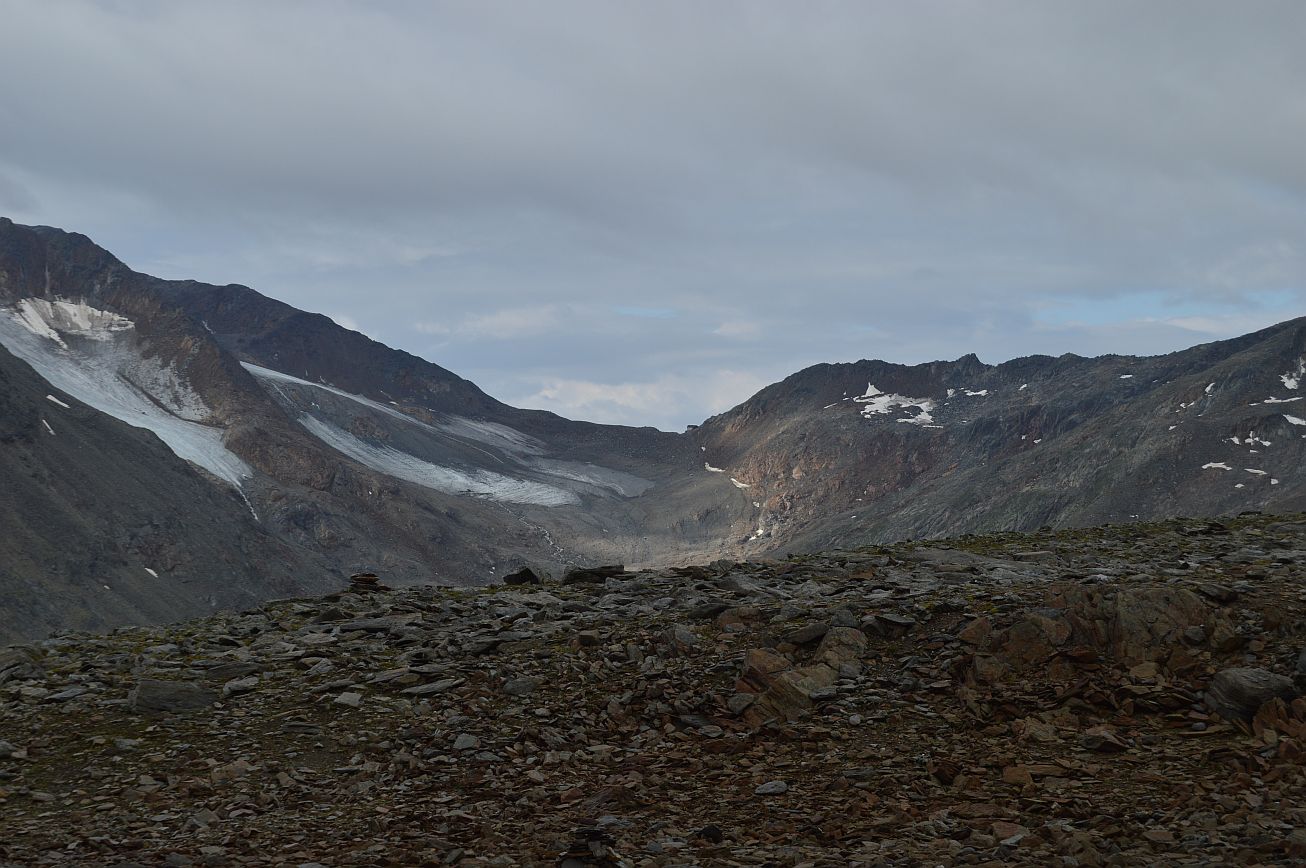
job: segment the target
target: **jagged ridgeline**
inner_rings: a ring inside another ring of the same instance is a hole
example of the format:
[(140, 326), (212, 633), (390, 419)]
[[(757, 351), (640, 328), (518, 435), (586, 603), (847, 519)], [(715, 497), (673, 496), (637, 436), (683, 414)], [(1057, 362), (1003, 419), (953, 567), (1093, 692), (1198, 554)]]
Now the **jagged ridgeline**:
[(1306, 322), (1297, 319), (1247, 336), (1158, 357), (1029, 357), (990, 367), (973, 356), (909, 367), (871, 361), (810, 367), (683, 434), (588, 423), (504, 405), (448, 370), (241, 287), (161, 280), (133, 271), (82, 235), (0, 219), (0, 589), (0, 639), (184, 617), (290, 594), (322, 592), (350, 573), (375, 570), (390, 584), (481, 585), (528, 564), (555, 575), (569, 565), (689, 563), (952, 534), (1306, 507), (1301, 473), (1306, 435), (1303, 381)]
[(1116, 526), (1049, 533), (1007, 534), (809, 554), (779, 561), (572, 574), (571, 579), (477, 589), (387, 588), (363, 575), (325, 597), (292, 599), (165, 627), (124, 627), (108, 635), (66, 637), (0, 650), (0, 865), (308, 865), (615, 866), (638, 865), (1085, 865), (1300, 864), (1305, 857), (1306, 637), (1306, 514)]

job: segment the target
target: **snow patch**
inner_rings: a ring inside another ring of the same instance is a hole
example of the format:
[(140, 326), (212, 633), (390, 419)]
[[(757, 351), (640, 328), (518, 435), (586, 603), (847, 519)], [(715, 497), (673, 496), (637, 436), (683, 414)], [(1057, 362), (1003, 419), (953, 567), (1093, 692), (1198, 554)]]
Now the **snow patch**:
[[(456, 416), (439, 425), (440, 429), (452, 434), (499, 448), (507, 452), (521, 454), (534, 454), (542, 451), (542, 444), (537, 440), (509, 426), (498, 423)], [(404, 419), (422, 424), (408, 416), (401, 414)]]
[(46, 394), (46, 399), (60, 407), (66, 409), (71, 409), (69, 405), (53, 395)]
[[(91, 407), (134, 426), (152, 431), (177, 455), (237, 487), (253, 473), (249, 466), (225, 447), (221, 429), (200, 424), (194, 417), (209, 412), (173, 371), (163, 374), (160, 360), (143, 358), (126, 342), (114, 339), (133, 327), (124, 317), (91, 308), (83, 303), (29, 299), (24, 311), (40, 313), (40, 321), (56, 329), (59, 335), (91, 338), (71, 346), (63, 340), (53, 340), (30, 327), (31, 322), (18, 316), (0, 317), (0, 344), (32, 366), (51, 386)], [(171, 387), (151, 393), (162, 383)]]
[(1134, 377), (1134, 375), (1130, 374), (1123, 374), (1125, 375), (1120, 375), (1119, 379), (1129, 379)]
[(1267, 472), (1259, 469), (1243, 468), (1247, 472), (1256, 475), (1268, 475)]
[(154, 578), (158, 578), (158, 573), (153, 569), (146, 567), (145, 570), (148, 574)]
[(1285, 388), (1295, 390), (1299, 388), (1301, 380), (1306, 376), (1306, 358), (1301, 358), (1294, 369), (1279, 375), (1279, 377)]
[(181, 377), (176, 369), (157, 358), (146, 358), (138, 356), (128, 356), (119, 367), (119, 375), (132, 385), (152, 398), (177, 417), (193, 422), (204, 423), (211, 418), (212, 412), (200, 396)]
[[(294, 399), (287, 392), (287, 387), (303, 387), (337, 396), (418, 429), (444, 441), (455, 440), (460, 447), (468, 447), (486, 456), (489, 460), (508, 467), (512, 459), (504, 459), (504, 455), (512, 456), (526, 465), (529, 471), (611, 490), (625, 497), (637, 497), (654, 484), (634, 475), (592, 464), (560, 460), (543, 457), (545, 449), (543, 442), (507, 425), (490, 421), (459, 416), (449, 416), (431, 424), (401, 411), (394, 401), (381, 402), (322, 383), (318, 383), (248, 363), (241, 364), (287, 406), (301, 408), (307, 406), (304, 398)], [(514, 479), (501, 473), (491, 473), (497, 479)], [(412, 457), (409, 453), (391, 449), (396, 453)], [(316, 400), (310, 406), (321, 409)], [(544, 500), (555, 500), (552, 495)]]
[[(498, 448), (509, 453), (534, 455), (542, 451), (542, 444), (534, 438), (506, 425), (454, 415), (437, 425), (432, 425), (399, 410), (394, 402), (383, 403), (324, 383), (318, 383), (242, 361), (242, 366), (254, 376), (276, 389), (276, 384), (281, 383), (321, 390), (382, 413), (387, 416), (435, 434), (444, 434)], [(497, 456), (489, 455), (497, 460)]]
[(636, 497), (653, 487), (653, 483), (637, 476), (590, 463), (583, 463), (554, 459), (540, 458), (531, 460), (530, 466), (549, 475), (609, 490), (626, 497)]
[(268, 383), (286, 383), (318, 389), (349, 400), (378, 411), (386, 415), (429, 430), (436, 430), (431, 426), (388, 405), (359, 395), (353, 394), (324, 383), (316, 383), (274, 370), (265, 368), (246, 362), (241, 362), (242, 367), (257, 378)]
[(379, 472), (448, 494), (471, 494), (506, 502), (547, 506), (558, 506), (579, 503), (579, 498), (569, 491), (543, 483), (523, 480), (484, 470), (465, 471), (433, 464), (390, 447), (368, 443), (337, 427), (308, 415), (301, 415), (299, 423), (322, 441), (346, 455)]
[(730, 477), (730, 481), (736, 488), (743, 489), (747, 489), (751, 487), (750, 484), (744, 483), (733, 477)]
[(74, 336), (100, 341), (110, 340), (119, 332), (133, 328), (135, 323), (121, 315), (91, 307), (84, 301), (71, 301), (57, 298), (53, 301), (34, 297), (20, 300), (10, 316), (30, 333), (52, 341), (62, 348), (67, 348), (64, 336)]
[(927, 398), (915, 398), (894, 394), (884, 393), (872, 384), (868, 384), (867, 391), (863, 395), (852, 398), (856, 402), (866, 405), (860, 410), (864, 418), (870, 418), (875, 415), (883, 415), (898, 411), (905, 412), (914, 408), (917, 412), (894, 421), (920, 425), (929, 425), (935, 421), (931, 414), (934, 409), (934, 402)]
[(1288, 403), (1302, 400), (1301, 396), (1288, 398), (1283, 399), (1272, 397), (1268, 397), (1261, 402), (1254, 402), (1248, 406), (1255, 406), (1259, 403), (1270, 404)]
[(1306, 426), (1306, 419), (1301, 419), (1301, 418), (1286, 414), (1282, 414), (1284, 419), (1293, 425)]
[(55, 435), (55, 433), (51, 426), (49, 425), (48, 421), (42, 418), (42, 423), (45, 428), (50, 435)]
[(1229, 471), (1233, 469), (1229, 465), (1223, 462), (1210, 462), (1203, 465), (1201, 469), (1205, 470), (1208, 469), (1219, 469)]
[(723, 473), (724, 469), (717, 467), (713, 466), (709, 463), (705, 461), (704, 466), (706, 471), (714, 473)]

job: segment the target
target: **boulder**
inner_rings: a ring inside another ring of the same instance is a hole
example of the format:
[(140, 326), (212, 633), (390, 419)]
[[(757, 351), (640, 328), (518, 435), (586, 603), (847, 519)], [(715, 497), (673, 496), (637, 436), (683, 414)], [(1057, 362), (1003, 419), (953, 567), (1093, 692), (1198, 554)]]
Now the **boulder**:
[(675, 650), (682, 653), (692, 650), (700, 646), (701, 640), (697, 633), (689, 627), (679, 624), (673, 624), (663, 631), (662, 638), (664, 642)]
[(1031, 611), (1005, 631), (999, 641), (1000, 654), (1005, 661), (1018, 670), (1045, 663), (1069, 640), (1072, 633), (1072, 626), (1059, 610), (1046, 611)]
[(133, 711), (142, 712), (167, 712), (176, 713), (197, 711), (209, 707), (218, 700), (219, 696), (216, 691), (193, 682), (167, 681), (144, 678), (134, 687), (129, 696), (129, 704)]
[(891, 638), (903, 637), (917, 625), (917, 621), (913, 618), (897, 613), (881, 613), (863, 620), (863, 625), (866, 629), (871, 630), (879, 635)]
[(798, 628), (784, 634), (783, 640), (797, 646), (805, 645), (816, 641), (824, 637), (829, 629), (829, 624), (817, 623)]
[(540, 584), (542, 579), (529, 567), (523, 567), (519, 570), (503, 577), (504, 584), (512, 586), (531, 585)]
[(518, 677), (507, 680), (501, 688), (501, 692), (506, 695), (518, 697), (532, 695), (540, 686), (541, 682), (539, 678), (531, 677)]
[(260, 672), (262, 668), (258, 663), (245, 661), (241, 662), (220, 663), (209, 668), (205, 673), (206, 680), (213, 682), (227, 682), (233, 679), (240, 679)]
[(743, 672), (736, 684), (737, 695), (752, 696), (754, 701), (734, 700), (734, 707), (738, 707), (745, 722), (756, 727), (773, 720), (791, 721), (809, 714), (822, 691), (838, 679), (841, 666), (858, 661), (867, 646), (867, 637), (857, 628), (835, 627), (829, 629), (815, 653), (811, 664), (800, 668), (795, 666), (785, 657), (764, 649), (754, 649), (746, 655)]
[(35, 649), (21, 645), (0, 649), (0, 686), (10, 681), (33, 680), (42, 680), (46, 674)]
[(865, 651), (868, 643), (866, 635), (856, 627), (841, 627), (828, 628), (814, 655), (814, 663), (821, 663), (837, 671), (842, 664), (859, 660)]
[(1213, 625), (1221, 621), (1196, 593), (1186, 589), (1166, 586), (1131, 589), (1114, 589), (1108, 593), (1099, 588), (1080, 585), (1057, 585), (1049, 589), (1046, 608), (1033, 611), (1018, 640), (1014, 664), (1037, 664), (1039, 651), (1051, 652), (1067, 643), (1095, 649), (1107, 657), (1129, 666), (1148, 661), (1164, 662), (1190, 633), (1191, 628)]
[(562, 579), (562, 585), (585, 584), (602, 584), (609, 578), (622, 575), (625, 571), (624, 565), (607, 565), (589, 568), (574, 568), (566, 572)]
[(992, 623), (988, 617), (982, 616), (972, 621), (958, 632), (958, 639), (969, 645), (982, 646), (987, 642), (993, 632)]
[(741, 716), (750, 725), (757, 726), (772, 720), (788, 721), (797, 719), (809, 713), (813, 707), (809, 694), (811, 689), (822, 685), (812, 683), (784, 657), (764, 649), (753, 649), (746, 654), (743, 671), (736, 685), (738, 692), (755, 696), (753, 703), (746, 705)]
[(1227, 719), (1250, 721), (1265, 702), (1278, 698), (1290, 701), (1298, 694), (1292, 679), (1260, 668), (1246, 668), (1240, 667), (1222, 670), (1212, 679), (1206, 694), (1206, 704), (1214, 712)]

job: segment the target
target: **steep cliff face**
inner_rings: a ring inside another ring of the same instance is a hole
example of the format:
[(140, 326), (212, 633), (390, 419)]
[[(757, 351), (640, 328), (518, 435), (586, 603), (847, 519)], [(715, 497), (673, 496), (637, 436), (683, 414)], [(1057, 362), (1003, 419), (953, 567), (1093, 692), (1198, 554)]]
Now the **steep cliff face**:
[[(679, 563), (954, 533), (1306, 506), (1300, 473), (1306, 430), (1306, 321), (1297, 320), (1251, 335), (1157, 358), (1030, 357), (990, 367), (973, 356), (909, 367), (874, 361), (821, 365), (797, 373), (685, 434), (588, 423), (506, 406), (446, 369), (244, 288), (162, 280), (134, 272), (83, 236), (0, 220), (0, 341), (6, 378), (0, 385), (0, 472), (12, 527), (0, 590), (21, 601), (0, 636), (40, 634), (51, 627), (194, 615), (194, 608), (312, 588), (358, 568), (380, 569), (392, 583), (482, 584), (526, 562), (550, 571), (585, 562)], [(65, 616), (44, 592), (74, 576), (119, 588), (136, 552), (175, 552), (191, 586), (180, 596), (145, 583), (127, 604), (86, 597), (79, 616)], [(78, 430), (57, 441), (51, 411)], [(85, 448), (66, 455), (75, 436)]]

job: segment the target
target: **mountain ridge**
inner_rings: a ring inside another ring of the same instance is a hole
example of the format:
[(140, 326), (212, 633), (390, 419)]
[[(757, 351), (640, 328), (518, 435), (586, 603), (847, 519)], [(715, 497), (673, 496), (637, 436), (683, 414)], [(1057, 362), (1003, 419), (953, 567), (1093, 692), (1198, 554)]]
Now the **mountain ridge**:
[[(1244, 336), (1156, 356), (1029, 356), (989, 366), (974, 354), (912, 366), (869, 360), (811, 365), (682, 433), (570, 420), (549, 412), (510, 407), (443, 367), (236, 284), (221, 286), (140, 275), (84, 236), (48, 227), (30, 228), (0, 218), (0, 346), (63, 394), (156, 434), (207, 482), (242, 502), (259, 527), (249, 543), (283, 566), (273, 583), (313, 590), (332, 573), (375, 568), (397, 583), (481, 584), (529, 562), (547, 573), (584, 563), (667, 564), (828, 548), (925, 536), (1306, 506), (1304, 428), (1291, 412), (1306, 378), (1306, 319), (1290, 320)], [(25, 428), (25, 466), (12, 450), (0, 455), (4, 475), (40, 473), (39, 429)], [(0, 572), (0, 588), (40, 588), (41, 567)], [(239, 579), (217, 567), (173, 578), (216, 586)], [(140, 474), (153, 474), (154, 452), (117, 458)], [(90, 550), (73, 572), (86, 587), (97, 586)], [(58, 511), (60, 495), (35, 488), (27, 495)], [(187, 503), (163, 498), (160, 514), (185, 513)], [(149, 608), (148, 587), (127, 608)], [(60, 625), (33, 621), (32, 631)]]

